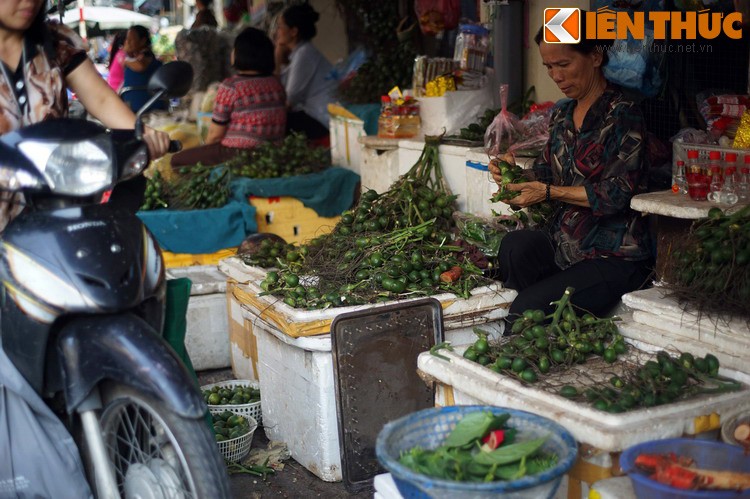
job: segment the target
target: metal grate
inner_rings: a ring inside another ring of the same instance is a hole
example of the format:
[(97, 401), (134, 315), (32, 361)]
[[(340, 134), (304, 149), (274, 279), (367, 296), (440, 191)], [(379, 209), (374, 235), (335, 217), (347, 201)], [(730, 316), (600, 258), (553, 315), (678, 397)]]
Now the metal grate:
[(434, 392), (417, 375), (417, 356), (443, 340), (442, 309), (437, 299), (430, 298), (343, 314), (336, 317), (331, 326), (332, 344), (343, 480), (348, 491), (355, 492), (369, 487), (373, 477), (381, 470), (375, 455), (375, 444), (378, 434), (385, 423), (416, 411), (434, 406)]

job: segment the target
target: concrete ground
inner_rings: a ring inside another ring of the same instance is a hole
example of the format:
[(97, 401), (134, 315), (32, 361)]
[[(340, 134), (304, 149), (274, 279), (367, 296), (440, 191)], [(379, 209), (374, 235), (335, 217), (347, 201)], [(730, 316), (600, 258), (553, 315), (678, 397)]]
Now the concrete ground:
[[(251, 475), (241, 474), (230, 474), (230, 482), (234, 499), (287, 498), (309, 498), (320, 497), (328, 499), (349, 498), (364, 499), (373, 497), (373, 491), (367, 491), (356, 494), (349, 494), (342, 482), (331, 483), (323, 481), (292, 459), (284, 462), (285, 467), (274, 475), (270, 475), (265, 479)], [(204, 371), (197, 373), (201, 385), (233, 379), (231, 368), (222, 370)], [(259, 428), (253, 436), (252, 448), (265, 448), (268, 442), (263, 429)]]

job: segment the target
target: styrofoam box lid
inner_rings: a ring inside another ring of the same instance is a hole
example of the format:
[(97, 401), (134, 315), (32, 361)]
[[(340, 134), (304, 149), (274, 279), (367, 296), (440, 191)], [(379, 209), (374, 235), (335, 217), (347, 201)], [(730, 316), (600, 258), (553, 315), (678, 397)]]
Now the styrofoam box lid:
[(172, 268), (166, 269), (166, 275), (168, 279), (188, 277), (192, 282), (191, 291), (191, 296), (221, 293), (226, 293), (226, 276), (220, 271), (216, 265), (207, 265), (203, 266), (193, 266)]
[(747, 321), (738, 317), (717, 317), (709, 313), (702, 313), (691, 306), (682, 306), (675, 298), (668, 295), (668, 290), (661, 287), (654, 287), (625, 294), (622, 298), (623, 303), (632, 309), (662, 316), (672, 321), (679, 322), (681, 329), (686, 330), (686, 334), (698, 334), (703, 333), (704, 336), (726, 336), (741, 341), (750, 341), (750, 328)]
[[(418, 368), (439, 381), (486, 404), (525, 410), (553, 419), (570, 431), (577, 440), (608, 452), (618, 452), (638, 443), (656, 439), (680, 436), (691, 428), (695, 418), (714, 412), (721, 414), (744, 408), (750, 409), (750, 387), (746, 386), (739, 391), (715, 395), (704, 395), (681, 402), (616, 414), (609, 414), (597, 410), (588, 405), (575, 402), (541, 389), (525, 385), (513, 378), (490, 370), (476, 363), (463, 358), (459, 351), (453, 352), (444, 350), (440, 352), (451, 360), (445, 361), (425, 351), (418, 357)], [(746, 384), (750, 383), (750, 375), (722, 368), (721, 374)], [(662, 349), (646, 343), (629, 340), (632, 345), (644, 351), (653, 352)]]
[[(451, 293), (445, 293), (433, 296), (442, 303), (449, 302), (443, 309), (444, 319), (449, 320), (469, 314), (483, 314), (487, 320), (496, 320), (507, 316), (507, 306), (517, 295), (516, 291), (504, 288), (499, 283), (472, 290), (470, 299), (462, 299)], [(286, 316), (289, 322), (302, 323), (323, 320), (330, 320), (343, 313), (367, 309), (392, 304), (396, 301), (347, 307), (338, 307), (321, 310), (304, 310), (290, 307), (277, 298), (269, 296), (265, 296), (258, 298), (280, 313)], [(219, 261), (219, 268), (224, 274), (240, 283), (244, 283), (250, 290), (256, 293), (262, 292), (258, 283), (265, 278), (266, 273), (263, 269), (245, 265), (238, 257), (230, 257)], [(415, 300), (423, 297), (397, 301), (399, 302)]]

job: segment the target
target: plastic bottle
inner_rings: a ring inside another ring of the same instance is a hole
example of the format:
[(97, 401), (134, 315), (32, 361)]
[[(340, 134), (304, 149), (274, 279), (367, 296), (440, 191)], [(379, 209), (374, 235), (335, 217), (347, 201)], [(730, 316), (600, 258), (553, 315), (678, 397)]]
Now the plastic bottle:
[(687, 194), (687, 184), (685, 162), (679, 159), (676, 163), (676, 167), (673, 179), (672, 191), (676, 194)]
[(699, 159), (699, 150), (688, 150), (687, 153), (688, 158), (686, 175), (688, 184), (688, 194), (691, 199), (697, 201), (702, 201), (706, 200), (709, 186), (709, 178), (706, 174), (705, 170)]
[(706, 199), (713, 203), (719, 203), (721, 200), (721, 191), (723, 184), (721, 161), (721, 151), (710, 151), (709, 156), (709, 163), (710, 179), (709, 192)]
[(743, 165), (740, 169), (740, 172), (737, 178), (737, 183), (736, 190), (739, 202), (744, 203), (750, 202), (750, 154), (745, 154), (743, 161)]
[(737, 153), (725, 153), (723, 176), (723, 184), (720, 193), (720, 202), (727, 204), (732, 205), (738, 202), (738, 197), (736, 193), (735, 180)]
[(392, 138), (395, 137), (395, 118), (393, 115), (393, 107), (390, 96), (385, 95), (381, 97), (381, 112), (378, 119), (378, 137)]

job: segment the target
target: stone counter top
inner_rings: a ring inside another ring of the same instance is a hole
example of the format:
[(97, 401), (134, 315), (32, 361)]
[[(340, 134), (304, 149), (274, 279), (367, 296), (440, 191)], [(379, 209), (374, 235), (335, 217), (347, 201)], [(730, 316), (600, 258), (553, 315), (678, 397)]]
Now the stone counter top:
[[(731, 205), (723, 204), (714, 204), (707, 201), (695, 201), (684, 195), (675, 194), (670, 190), (635, 195), (631, 200), (631, 208), (642, 213), (660, 215), (682, 219), (693, 219), (704, 218), (708, 216), (708, 211), (713, 207), (718, 207), (725, 211)], [(735, 205), (732, 207), (736, 209), (740, 205)]]

